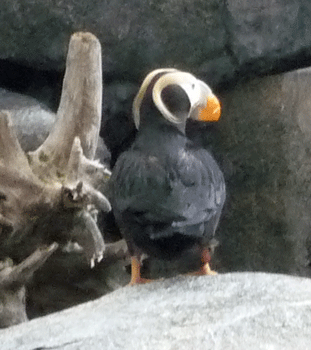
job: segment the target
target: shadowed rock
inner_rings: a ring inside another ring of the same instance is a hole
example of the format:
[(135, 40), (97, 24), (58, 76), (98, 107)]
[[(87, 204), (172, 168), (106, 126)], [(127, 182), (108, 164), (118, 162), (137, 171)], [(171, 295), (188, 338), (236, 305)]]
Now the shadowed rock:
[(124, 79), (125, 76), (136, 79), (145, 75), (147, 71), (163, 66), (173, 66), (206, 76), (212, 85), (232, 81), (242, 76), (252, 74), (256, 75), (273, 71), (280, 71), (306, 66), (310, 61), (311, 29), (310, 20), (311, 8), (309, 0), (266, 1), (262, 0), (224, 1), (212, 0), (208, 1), (200, 0), (179, 2), (171, 0), (167, 1), (136, 0), (92, 1), (91, 6), (88, 0), (77, 1), (69, 0), (60, 3), (24, 1), (1, 1), (0, 10), (0, 21), (7, 24), (2, 28), (0, 44), (0, 58), (18, 62), (36, 68), (51, 70), (64, 68), (67, 43), (71, 34), (82, 29), (96, 34), (103, 46), (103, 67), (105, 76)]
[(311, 112), (310, 103), (311, 83), (310, 85), (311, 69), (308, 68), (282, 74), (259, 78), (238, 85), (232, 90), (222, 94), (223, 115), (215, 132), (208, 134), (206, 141), (213, 144), (215, 154), (221, 156), (221, 163), (225, 174), (228, 191), (227, 205), (219, 231), (220, 246), (216, 250), (220, 260), (219, 265), (228, 270), (250, 270), (293, 273), (311, 277), (311, 247), (310, 243), (311, 201), (310, 170)]
[(42, 104), (41, 104), (36, 100), (30, 97), (20, 94), (14, 93), (0, 88), (0, 110), (6, 110), (10, 111), (13, 124), (16, 131), (17, 137), (22, 148), (26, 152), (35, 150), (42, 144), (49, 134), (56, 119), (56, 115), (49, 110)]

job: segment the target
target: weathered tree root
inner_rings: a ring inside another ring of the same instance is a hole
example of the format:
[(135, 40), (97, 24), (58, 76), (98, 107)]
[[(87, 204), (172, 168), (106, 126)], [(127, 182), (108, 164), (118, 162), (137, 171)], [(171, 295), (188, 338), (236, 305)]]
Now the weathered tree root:
[(110, 211), (111, 207), (103, 192), (110, 173), (106, 166), (93, 159), (97, 145), (101, 118), (102, 90), (102, 77), (101, 46), (96, 37), (89, 33), (76, 33), (71, 38), (68, 51), (62, 94), (55, 125), (45, 142), (36, 150), (25, 154), (20, 145), (15, 134), (8, 110), (0, 113), (0, 259), (9, 256), (18, 261), (22, 261), (41, 245), (57, 242), (62, 244), (74, 239), (83, 247), (87, 258), (93, 264), (102, 258), (105, 247), (103, 239), (96, 222), (97, 210)]
[(39, 248), (22, 262), (14, 267), (12, 259), (7, 259), (0, 262), (0, 329), (29, 320), (27, 318), (25, 300), (25, 285), (29, 280), (37, 269), (41, 267), (44, 263), (54, 252), (58, 247), (58, 243), (54, 243), (48, 247), (43, 247)]

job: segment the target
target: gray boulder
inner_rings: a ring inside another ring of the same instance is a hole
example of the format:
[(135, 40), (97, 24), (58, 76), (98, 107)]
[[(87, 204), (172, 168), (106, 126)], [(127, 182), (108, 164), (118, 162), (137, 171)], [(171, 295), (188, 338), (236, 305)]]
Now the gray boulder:
[(232, 53), (236, 66), (242, 68), (241, 74), (251, 70), (255, 76), (268, 72), (274, 72), (287, 71), (292, 69), (310, 65), (310, 57), (307, 52), (308, 48), (311, 44), (311, 27), (310, 23), (311, 9), (311, 5), (309, 1), (279, 1), (267, 2), (263, 0), (257, 1), (242, 1), (228, 0), (226, 7), (228, 14), (226, 25), (229, 35), (228, 48)]
[(1, 350), (57, 349), (70, 350), (124, 349), (128, 350), (145, 349), (160, 350), (221, 349), (267, 349), (282, 350), (287, 349), (304, 350), (309, 348), (311, 337), (311, 305), (310, 301), (311, 281), (303, 278), (259, 273), (235, 273), (208, 277), (181, 277), (133, 287), (126, 287), (92, 302), (85, 303), (73, 308), (0, 331)]
[(216, 128), (202, 136), (207, 144), (211, 145), (225, 173), (228, 192), (227, 205), (220, 223), (218, 233), (221, 244), (216, 250), (219, 260), (219, 265), (227, 270), (250, 270), (293, 273), (311, 277), (311, 241), (310, 236), (311, 224), (311, 191), (310, 180), (311, 162), (310, 158), (311, 120), (310, 98), (311, 90), (311, 69), (309, 68), (283, 74), (259, 78), (237, 85), (234, 89), (220, 95), (223, 106), (223, 116)]
[(179, 2), (175, 1), (127, 0), (117, 1), (85, 0), (79, 1), (71, 0), (59, 2), (24, 0), (2, 0), (0, 7), (0, 22), (5, 23), (0, 34), (0, 59), (7, 59), (25, 65), (46, 70), (63, 68), (70, 35), (76, 31), (90, 31), (98, 37), (103, 47), (103, 71), (105, 75), (117, 79), (139, 79), (148, 71), (160, 66), (175, 66), (207, 76), (213, 84), (226, 83), (241, 76), (298, 68), (310, 64), (311, 26), (310, 22), (311, 6), (308, 0), (297, 1), (293, 0), (268, 2), (264, 1), (241, 1), (229, 0), (224, 2), (199, 0)]
[(47, 137), (56, 119), (56, 115), (43, 104), (32, 97), (16, 93), (0, 88), (0, 110), (9, 110), (11, 114), (11, 119), (16, 131), (19, 142), (25, 152), (33, 151), (39, 147)]

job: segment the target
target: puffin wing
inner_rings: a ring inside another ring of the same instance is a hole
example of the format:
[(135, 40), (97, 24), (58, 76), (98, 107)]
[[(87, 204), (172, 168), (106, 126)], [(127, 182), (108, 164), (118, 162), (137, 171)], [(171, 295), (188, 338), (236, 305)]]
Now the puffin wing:
[(144, 155), (141, 151), (131, 150), (122, 154), (119, 158), (115, 166), (110, 180), (111, 184), (110, 190), (115, 209), (120, 213), (129, 212), (143, 220), (170, 222), (174, 216), (177, 220), (178, 216), (174, 210), (167, 212), (166, 198), (171, 196), (172, 189), (170, 180), (164, 164), (156, 157)]
[(220, 215), (225, 199), (225, 185), (223, 176), (217, 164), (210, 154), (205, 149), (187, 149), (185, 150), (180, 150), (177, 160), (177, 181), (173, 182), (174, 190), (175, 195), (183, 196), (179, 200), (180, 205), (179, 209), (183, 214), (183, 220), (175, 221), (172, 224), (176, 227), (190, 226), (209, 221), (212, 218)]
[[(146, 156), (142, 152), (131, 150), (122, 154), (116, 165), (111, 178), (113, 195), (113, 201), (119, 213), (127, 212), (134, 216), (136, 221), (144, 225), (153, 224), (168, 224), (171, 229), (157, 231), (159, 236), (167, 235), (175, 230), (185, 234), (193, 234), (193, 230), (186, 229), (208, 221), (221, 211), (225, 197), (225, 190), (223, 176), (216, 163), (206, 150), (182, 150), (178, 151), (178, 156), (173, 157), (169, 155), (161, 159), (155, 156)], [(197, 234), (202, 235), (204, 230), (199, 229)]]

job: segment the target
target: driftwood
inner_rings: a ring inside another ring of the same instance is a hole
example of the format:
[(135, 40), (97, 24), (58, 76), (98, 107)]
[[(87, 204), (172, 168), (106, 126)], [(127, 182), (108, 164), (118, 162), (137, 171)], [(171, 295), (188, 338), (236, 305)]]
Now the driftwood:
[[(0, 316), (0, 325), (3, 327), (26, 320), (25, 306), (23, 301), (25, 297), (25, 284), (37, 268), (56, 250), (58, 245), (65, 245), (72, 240), (78, 242), (92, 266), (103, 257), (105, 246), (102, 235), (97, 226), (97, 210), (110, 211), (111, 207), (103, 192), (110, 173), (106, 166), (94, 160), (99, 134), (102, 99), (101, 46), (96, 37), (89, 33), (76, 33), (71, 37), (67, 59), (62, 94), (55, 125), (45, 142), (35, 151), (26, 153), (22, 150), (15, 133), (10, 117), (9, 111), (0, 110), (0, 258), (3, 268), (0, 272), (0, 292), (3, 303), (0, 308), (5, 311)], [(14, 267), (6, 262), (13, 260), (19, 264)], [(111, 249), (107, 249), (109, 256)]]
[(100, 261), (105, 248), (103, 239), (96, 223), (97, 210), (110, 211), (110, 203), (102, 193), (110, 173), (106, 167), (93, 159), (98, 141), (101, 116), (102, 93), (101, 48), (99, 41), (90, 33), (77, 33), (72, 36), (69, 46), (61, 99), (54, 127), (46, 140), (37, 150), (25, 154), (19, 144), (11, 123), (9, 112), (4, 111), (0, 112), (0, 253), (2, 258), (8, 256), (20, 261), (33, 252), (38, 246), (54, 242), (65, 243), (71, 240), (77, 241), (84, 249), (86, 256), (91, 262)]
[(54, 243), (48, 247), (39, 248), (21, 263), (13, 267), (13, 263), (11, 259), (6, 259), (0, 263), (0, 328), (6, 327), (26, 321), (27, 321), (25, 298), (25, 285), (32, 276), (35, 271), (43, 265), (46, 260), (58, 247), (58, 243)]

